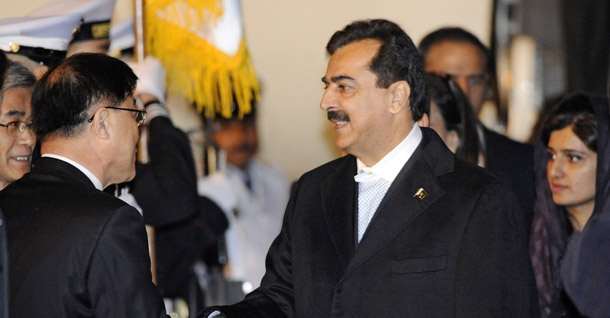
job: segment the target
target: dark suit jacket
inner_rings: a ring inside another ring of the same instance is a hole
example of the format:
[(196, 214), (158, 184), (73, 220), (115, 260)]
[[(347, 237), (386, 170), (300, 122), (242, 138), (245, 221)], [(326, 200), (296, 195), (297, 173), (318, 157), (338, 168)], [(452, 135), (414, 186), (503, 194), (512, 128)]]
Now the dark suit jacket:
[[(355, 248), (355, 219), (357, 188), (353, 178), (356, 172), (356, 158), (350, 155), (333, 161), (303, 175), (296, 185), (287, 207), (282, 231), (271, 247), (266, 261), (267, 271), (260, 288), (247, 296), (244, 301), (229, 307), (218, 307), (229, 317), (516, 317), (534, 316), (537, 310), (534, 280), (528, 257), (526, 240), (521, 211), (515, 198), (495, 179), (480, 169), (455, 158), (433, 130), (422, 128), (423, 140), (390, 187), (360, 244)], [(413, 196), (422, 187), (428, 194), (422, 199)]]
[(512, 140), (505, 136), (492, 131), (481, 125), (483, 130), (483, 136), (485, 141), (486, 153), (486, 168), (496, 177), (503, 182), (516, 196), (524, 211), (526, 230), (529, 236), (533, 215), (535, 192), (533, 164), (533, 147), (527, 144), (523, 144)]
[(181, 297), (189, 302), (189, 283), (194, 280), (191, 268), (196, 261), (203, 258), (207, 250), (216, 248), (216, 235), (221, 235), (229, 225), (221, 209), (209, 199), (198, 196), (195, 166), (189, 140), (185, 133), (174, 126), (168, 117), (158, 116), (151, 120), (148, 130), (148, 140), (147, 147), (150, 161), (146, 164), (138, 164), (136, 176), (130, 185), (133, 194), (142, 209), (145, 223), (155, 227), (155, 236), (157, 284), (163, 296), (168, 298)]
[(162, 298), (151, 280), (150, 266), (145, 229), (141, 216), (136, 210), (119, 199), (97, 190), (86, 176), (70, 164), (51, 158), (40, 158), (32, 171), (0, 192), (0, 205), (5, 215), (7, 223), (10, 281), (10, 313), (13, 318), (24, 317), (165, 317), (165, 310)]

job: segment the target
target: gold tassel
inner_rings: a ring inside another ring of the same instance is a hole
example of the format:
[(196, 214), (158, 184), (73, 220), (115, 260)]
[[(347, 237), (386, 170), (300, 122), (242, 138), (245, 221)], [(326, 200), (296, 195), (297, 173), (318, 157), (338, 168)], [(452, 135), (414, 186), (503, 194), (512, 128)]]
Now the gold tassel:
[[(227, 118), (231, 117), (234, 94), (240, 118), (251, 112), (251, 101), (259, 99), (260, 91), (259, 84), (245, 42), (245, 38), (241, 39), (239, 48), (235, 55), (231, 56), (216, 48), (204, 39), (193, 32), (207, 32), (202, 27), (216, 24), (217, 19), (222, 15), (222, 0), (146, 0), (146, 43), (148, 53), (160, 59), (165, 67), (168, 75), (167, 82), (170, 92), (180, 94), (197, 105), (197, 110), (207, 118), (212, 118), (218, 113)], [(209, 20), (209, 24), (201, 22)]]

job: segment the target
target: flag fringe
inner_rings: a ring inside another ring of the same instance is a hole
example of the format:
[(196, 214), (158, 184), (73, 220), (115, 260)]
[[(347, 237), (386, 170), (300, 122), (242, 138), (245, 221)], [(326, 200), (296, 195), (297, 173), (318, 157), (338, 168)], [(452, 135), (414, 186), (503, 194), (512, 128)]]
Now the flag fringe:
[(197, 105), (197, 110), (207, 118), (213, 118), (218, 114), (229, 119), (232, 114), (234, 98), (237, 105), (239, 118), (251, 112), (251, 101), (259, 99), (260, 89), (252, 63), (243, 37), (235, 55), (231, 56), (216, 48), (196, 33), (206, 31), (196, 29), (206, 25), (201, 21), (209, 21), (213, 25), (222, 14), (222, 1), (212, 0), (183, 0), (178, 2), (171, 0), (146, 1), (146, 38), (147, 52), (161, 60), (167, 71), (167, 84), (170, 92), (180, 94)]

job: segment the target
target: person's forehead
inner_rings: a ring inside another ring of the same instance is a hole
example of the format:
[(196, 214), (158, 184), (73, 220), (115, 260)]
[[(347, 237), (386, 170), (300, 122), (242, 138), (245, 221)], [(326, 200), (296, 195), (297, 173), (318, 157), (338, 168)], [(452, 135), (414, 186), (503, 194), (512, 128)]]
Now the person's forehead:
[(24, 87), (15, 87), (5, 90), (2, 94), (2, 98), (0, 102), (0, 117), (5, 118), (19, 116), (25, 116), (29, 112), (30, 108), (29, 102), (23, 99), (31, 99), (31, 89)]
[(331, 56), (328, 64), (327, 73), (332, 76), (339, 75), (345, 75), (340, 73), (348, 69), (369, 69), (371, 61), (376, 55), (382, 43), (373, 39), (365, 39), (363, 40), (355, 41), (345, 45), (337, 50)]
[(471, 43), (463, 41), (458, 41), (448, 40), (433, 44), (428, 50), (424, 58), (424, 69), (427, 71), (442, 71), (446, 68), (465, 68), (476, 69), (479, 71), (485, 71), (485, 56), (478, 47)]

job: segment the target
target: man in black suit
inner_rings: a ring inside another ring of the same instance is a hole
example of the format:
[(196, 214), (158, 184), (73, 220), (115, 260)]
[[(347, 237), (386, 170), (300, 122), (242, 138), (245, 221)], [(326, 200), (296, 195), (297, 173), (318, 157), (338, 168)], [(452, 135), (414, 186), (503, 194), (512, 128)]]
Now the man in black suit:
[(350, 154), (319, 167), (303, 175), (295, 185), (286, 210), (282, 231), (270, 248), (266, 262), (267, 270), (260, 287), (236, 305), (208, 309), (201, 314), (205, 317), (428, 317), (530, 317), (536, 314), (536, 297), (533, 276), (527, 253), (526, 235), (518, 202), (501, 183), (480, 169), (456, 158), (433, 130), (416, 126), (426, 107), (421, 61), (416, 48), (409, 37), (398, 25), (386, 20), (355, 21), (333, 35), (327, 46), (330, 59), (323, 81), (326, 87), (321, 106), (334, 126), (337, 145)]
[(10, 317), (166, 317), (162, 298), (152, 282), (145, 230), (141, 215), (132, 207), (101, 190), (107, 185), (131, 180), (135, 174), (136, 143), (139, 137), (138, 128), (145, 120), (145, 112), (135, 107), (133, 93), (137, 78), (126, 64), (108, 56), (97, 54), (82, 54), (73, 56), (51, 70), (37, 83), (32, 100), (33, 124), (41, 144), (42, 158), (38, 160), (32, 171), (0, 192), (0, 206), (5, 214), (7, 225), (10, 280)]
[[(495, 76), (493, 60), (489, 51), (474, 35), (460, 28), (441, 28), (429, 34), (420, 42), (419, 49), (423, 59), (424, 71), (444, 75), (449, 75), (460, 87), (469, 99), (475, 115), (478, 116), (487, 96), (491, 90), (492, 77)], [(516, 196), (524, 210), (527, 229), (529, 234), (533, 213), (533, 204), (535, 196), (533, 166), (533, 147), (512, 140), (487, 128), (479, 122), (478, 126), (482, 149), (485, 157), (485, 166), (492, 174), (505, 183)]]

